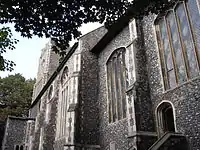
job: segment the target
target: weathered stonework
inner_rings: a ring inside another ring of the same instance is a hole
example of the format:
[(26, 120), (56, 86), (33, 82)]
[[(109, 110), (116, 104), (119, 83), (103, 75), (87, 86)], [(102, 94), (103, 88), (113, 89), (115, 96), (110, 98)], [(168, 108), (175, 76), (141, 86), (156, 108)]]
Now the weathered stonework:
[(154, 21), (156, 16), (152, 15), (144, 18), (143, 23), (144, 38), (145, 44), (145, 49), (147, 56), (148, 75), (149, 81), (151, 98), (153, 106), (154, 117), (154, 121), (157, 125), (156, 116), (156, 109), (160, 103), (164, 101), (168, 101), (172, 103), (175, 110), (175, 124), (176, 132), (183, 133), (187, 138), (189, 142), (190, 148), (194, 150), (199, 149), (200, 137), (199, 139), (200, 128), (199, 124), (200, 120), (199, 114), (200, 108), (199, 102), (200, 96), (199, 92), (200, 90), (200, 78), (198, 77), (173, 89), (164, 92), (161, 69), (158, 51), (158, 47), (156, 42), (156, 38), (154, 25)]
[(33, 120), (30, 118), (23, 118), (11, 116), (10, 115), (7, 119), (5, 131), (5, 133), (2, 145), (2, 150), (10, 150), (14, 149), (18, 144), (19, 148), (21, 145), (24, 149), (25, 148), (25, 144), (24, 143), (26, 136), (26, 129), (27, 121), (29, 120)]
[[(154, 144), (156, 140), (166, 136), (166, 144), (172, 144), (180, 142), (184, 142), (182, 147), (189, 144), (191, 150), (196, 150), (200, 148), (199, 144), (200, 140), (199, 135), (200, 131), (199, 118), (200, 105), (198, 101), (200, 98), (200, 77), (191, 80), (173, 89), (166, 91), (164, 89), (160, 61), (156, 39), (154, 22), (156, 15), (150, 15), (142, 20), (131, 20), (129, 24), (118, 34), (105, 44), (104, 40), (113, 34), (108, 31), (103, 27), (97, 29), (83, 36), (78, 39), (78, 44), (69, 49), (62, 63), (58, 64), (58, 57), (53, 54), (50, 49), (43, 51), (41, 60), (45, 59), (46, 65), (42, 66), (42, 60), (39, 69), (37, 83), (35, 87), (35, 93), (33, 96), (35, 100), (30, 111), (30, 117), (37, 119), (31, 123), (30, 131), (26, 130), (26, 136), (31, 137), (25, 144), (29, 146), (29, 150), (78, 150), (83, 148), (87, 150), (91, 149), (94, 150), (98, 149), (107, 150), (147, 150)], [(123, 119), (109, 122), (109, 101), (107, 71), (107, 62), (114, 51), (122, 47), (125, 52), (124, 72), (126, 87), (124, 91), (126, 102), (126, 117)], [(173, 140), (168, 137), (168, 133), (159, 131), (162, 127), (157, 123), (160, 121), (158, 109), (163, 102), (167, 102), (171, 105), (174, 116), (175, 131), (173, 133), (175, 137), (179, 133), (180, 138)], [(104, 44), (96, 53), (92, 51), (98, 43)], [(168, 148), (163, 143), (159, 149)], [(53, 94), (49, 96), (52, 86)], [(44, 70), (40, 69), (45, 66)], [(40, 96), (38, 99), (35, 97)]]

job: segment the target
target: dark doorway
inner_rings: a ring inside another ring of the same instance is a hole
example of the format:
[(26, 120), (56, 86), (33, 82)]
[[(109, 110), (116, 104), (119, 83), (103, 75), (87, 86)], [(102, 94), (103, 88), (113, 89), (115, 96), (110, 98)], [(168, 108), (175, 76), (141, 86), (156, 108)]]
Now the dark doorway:
[(167, 102), (163, 102), (158, 108), (157, 110), (158, 120), (159, 133), (162, 134), (168, 132), (175, 132), (175, 125), (174, 116), (173, 109), (171, 104)]

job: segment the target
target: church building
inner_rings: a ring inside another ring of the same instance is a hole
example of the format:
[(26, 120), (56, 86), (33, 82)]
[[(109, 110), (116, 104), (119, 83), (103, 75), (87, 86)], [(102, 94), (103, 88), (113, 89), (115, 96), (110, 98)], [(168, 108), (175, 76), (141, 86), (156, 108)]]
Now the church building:
[[(52, 51), (52, 44), (50, 41), (43, 50), (39, 62), (38, 72), (33, 94), (33, 100), (30, 109), (29, 117), (25, 119), (20, 118), (26, 123), (20, 131), (24, 137), (22, 142), (9, 141), (13, 150), (200, 150), (200, 29), (200, 0), (189, 0), (178, 2), (169, 10), (166, 13), (157, 15), (151, 14), (145, 17), (141, 20), (128, 17), (122, 18), (108, 30), (104, 27), (98, 28), (80, 37), (74, 45), (66, 50), (66, 54), (60, 63), (60, 57)], [(8, 133), (4, 136), (3, 150), (12, 150), (6, 147)]]

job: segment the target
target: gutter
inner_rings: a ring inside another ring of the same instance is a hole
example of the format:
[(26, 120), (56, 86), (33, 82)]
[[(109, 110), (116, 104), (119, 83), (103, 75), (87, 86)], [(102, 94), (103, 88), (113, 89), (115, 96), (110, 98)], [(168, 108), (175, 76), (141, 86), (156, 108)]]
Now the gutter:
[(75, 51), (78, 46), (78, 42), (76, 42), (72, 47), (67, 54), (64, 59), (57, 68), (55, 72), (54, 72), (48, 80), (47, 82), (42, 89), (38, 95), (32, 103), (30, 107), (31, 108), (33, 108), (37, 103), (49, 87), (60, 72), (64, 66), (65, 64), (69, 59)]

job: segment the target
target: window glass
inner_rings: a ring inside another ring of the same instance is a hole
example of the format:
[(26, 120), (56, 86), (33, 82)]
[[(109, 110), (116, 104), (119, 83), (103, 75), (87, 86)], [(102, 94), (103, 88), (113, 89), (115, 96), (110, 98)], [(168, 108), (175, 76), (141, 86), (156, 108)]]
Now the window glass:
[(189, 0), (187, 4), (188, 4), (189, 15), (193, 29), (193, 34), (195, 38), (195, 42), (197, 47), (198, 52), (198, 56), (200, 59), (200, 12), (198, 4), (198, 0)]
[(125, 50), (124, 48), (120, 48), (120, 49), (115, 50), (109, 59), (107, 63), (107, 79), (108, 97), (108, 106), (109, 122), (114, 122), (118, 120), (120, 120), (126, 117), (126, 102), (125, 93), (126, 87), (126, 79), (125, 56)]
[(112, 70), (111, 75), (112, 73), (111, 84), (112, 98), (112, 107), (113, 121), (114, 123), (116, 120), (116, 96), (115, 87), (116, 89), (115, 84), (115, 68), (114, 70), (115, 66), (115, 62), (116, 62), (114, 58), (113, 58), (111, 62), (112, 62)]
[(200, 48), (199, 50), (200, 44), (200, 13), (199, 8), (197, 4), (197, 0), (188, 0), (187, 3), (183, 2), (179, 3), (165, 15), (161, 18), (157, 18), (155, 24), (156, 22), (156, 32), (161, 62), (163, 79), (164, 81), (165, 90), (173, 88), (199, 75), (199, 70)]
[(161, 37), (163, 45), (164, 55), (165, 62), (166, 68), (167, 82), (166, 80), (168, 87), (166, 88), (171, 88), (175, 86), (176, 84), (175, 75), (173, 67), (173, 62), (172, 58), (171, 49), (168, 36), (167, 29), (166, 25), (164, 20), (163, 20), (160, 25)]
[(173, 50), (174, 56), (176, 61), (175, 62), (177, 70), (178, 80), (179, 84), (185, 82), (187, 78), (186, 79), (186, 74), (183, 58), (182, 50), (181, 50), (182, 48), (181, 47), (179, 35), (177, 29), (176, 23), (176, 19), (172, 11), (167, 17), (167, 23), (169, 27), (169, 35), (171, 39), (171, 42)]
[(127, 107), (126, 103), (126, 99), (125, 95), (126, 89), (128, 82), (125, 81), (127, 81), (126, 78), (127, 80), (126, 72), (125, 57), (125, 56), (122, 52), (121, 54), (121, 58), (119, 62), (121, 65), (121, 74), (120, 72), (121, 76), (121, 82), (122, 88), (121, 86), (122, 101), (122, 105), (123, 117), (126, 117), (126, 105)]
[(198, 70), (197, 61), (195, 57), (195, 55), (194, 46), (192, 41), (191, 32), (189, 26), (189, 25), (185, 11), (184, 6), (183, 4), (179, 4), (176, 10), (177, 17), (178, 19), (178, 23), (180, 26), (180, 30), (181, 36), (183, 43), (183, 50), (185, 51), (186, 55), (186, 61), (188, 68), (188, 73), (190, 78), (192, 78), (198, 75)]
[(111, 77), (112, 79), (111, 72), (111, 63), (110, 61), (107, 65), (107, 80), (108, 94), (108, 109), (109, 113), (108, 111), (109, 118), (109, 122), (112, 122), (112, 98), (111, 83)]

